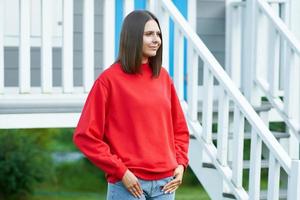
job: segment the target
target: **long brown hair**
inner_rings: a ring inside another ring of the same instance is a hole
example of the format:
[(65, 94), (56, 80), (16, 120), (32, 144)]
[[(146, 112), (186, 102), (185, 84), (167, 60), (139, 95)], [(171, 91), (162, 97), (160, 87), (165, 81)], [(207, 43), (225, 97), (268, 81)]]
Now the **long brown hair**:
[[(145, 24), (150, 20), (155, 20), (158, 25), (159, 29), (161, 29), (158, 20), (155, 15), (148, 11), (144, 10), (135, 10), (126, 16), (123, 23), (121, 32), (119, 50), (119, 54), (116, 62), (120, 62), (122, 68), (124, 72), (131, 74), (135, 74), (140, 72), (140, 66), (142, 63), (142, 58), (143, 54), (142, 50), (143, 46), (143, 37)], [(149, 64), (152, 70), (152, 77), (158, 77), (161, 69), (162, 61), (162, 36), (160, 33), (161, 44), (154, 57), (149, 57)]]

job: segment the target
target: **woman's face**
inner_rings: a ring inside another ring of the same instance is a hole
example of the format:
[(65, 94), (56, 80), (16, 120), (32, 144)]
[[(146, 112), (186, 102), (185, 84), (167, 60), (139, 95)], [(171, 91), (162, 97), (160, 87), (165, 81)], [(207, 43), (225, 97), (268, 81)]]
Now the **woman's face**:
[(143, 63), (147, 62), (149, 57), (151, 57), (155, 56), (157, 51), (159, 48), (161, 44), (160, 34), (161, 34), (159, 27), (155, 20), (149, 20), (145, 25), (143, 37), (143, 49), (142, 47), (143, 53), (143, 57), (142, 61)]

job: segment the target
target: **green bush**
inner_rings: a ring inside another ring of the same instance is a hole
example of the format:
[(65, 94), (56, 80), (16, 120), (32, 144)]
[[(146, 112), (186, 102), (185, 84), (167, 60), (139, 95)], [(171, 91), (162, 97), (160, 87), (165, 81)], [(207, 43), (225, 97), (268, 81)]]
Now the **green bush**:
[(52, 167), (50, 158), (42, 148), (41, 142), (39, 144), (40, 135), (38, 136), (32, 133), (23, 133), (19, 131), (15, 130), (0, 131), (0, 199), (26, 199), (27, 195), (33, 192), (34, 184), (43, 181), (51, 172)]

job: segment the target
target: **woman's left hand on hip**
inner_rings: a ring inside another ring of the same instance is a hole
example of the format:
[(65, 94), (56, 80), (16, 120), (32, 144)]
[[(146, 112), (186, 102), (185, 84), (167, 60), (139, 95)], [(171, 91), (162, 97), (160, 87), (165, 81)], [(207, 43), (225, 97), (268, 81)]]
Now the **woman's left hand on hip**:
[(184, 171), (184, 169), (183, 165), (178, 165), (176, 169), (174, 171), (174, 179), (168, 183), (163, 187), (162, 191), (164, 191), (164, 193), (171, 193), (177, 190), (180, 185), (181, 185)]

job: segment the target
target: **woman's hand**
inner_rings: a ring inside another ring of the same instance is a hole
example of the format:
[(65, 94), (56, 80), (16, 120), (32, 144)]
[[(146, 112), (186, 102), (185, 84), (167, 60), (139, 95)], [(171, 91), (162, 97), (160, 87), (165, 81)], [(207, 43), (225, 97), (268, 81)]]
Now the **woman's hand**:
[(129, 170), (127, 170), (124, 175), (122, 179), (122, 181), (124, 185), (127, 189), (134, 197), (139, 198), (141, 197), (143, 193), (140, 183), (138, 181), (137, 177)]
[(178, 165), (174, 172), (174, 176), (175, 178), (164, 186), (162, 190), (163, 191), (165, 192), (163, 193), (171, 193), (173, 192), (181, 185), (184, 171), (184, 169), (183, 165)]

